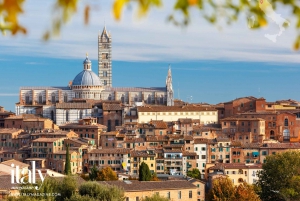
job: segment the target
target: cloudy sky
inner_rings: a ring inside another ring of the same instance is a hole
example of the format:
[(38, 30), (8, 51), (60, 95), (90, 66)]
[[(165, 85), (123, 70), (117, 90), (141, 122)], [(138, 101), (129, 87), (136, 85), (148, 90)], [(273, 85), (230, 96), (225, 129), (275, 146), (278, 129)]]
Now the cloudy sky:
[[(27, 27), (28, 35), (8, 36), (0, 36), (0, 68), (4, 76), (0, 84), (0, 104), (10, 109), (14, 109), (13, 103), (18, 101), (18, 90), (20, 86), (28, 86), (63, 85), (73, 78), (82, 69), (81, 62), (84, 58), (87, 51), (94, 64), (93, 70), (97, 71), (97, 33), (102, 31), (105, 21), (107, 29), (112, 33), (113, 49), (113, 73), (115, 86), (163, 86), (168, 64), (172, 64), (174, 86), (177, 98), (186, 99), (192, 95), (195, 102), (210, 102), (214, 103), (226, 101), (241, 96), (248, 95), (263, 96), (269, 100), (291, 98), (300, 99), (294, 92), (300, 87), (296, 84), (290, 85), (296, 78), (300, 61), (299, 52), (294, 52), (291, 48), (297, 32), (293, 27), (288, 28), (278, 39), (276, 43), (265, 38), (263, 34), (275, 34), (280, 30), (274, 22), (259, 30), (250, 30), (247, 25), (247, 17), (242, 15), (238, 21), (230, 26), (225, 26), (221, 29), (208, 23), (201, 18), (197, 10), (192, 10), (192, 22), (188, 27), (184, 28), (177, 27), (166, 21), (167, 17), (172, 11), (172, 1), (164, 1), (163, 8), (153, 9), (144, 19), (137, 19), (134, 6), (124, 11), (121, 22), (115, 21), (112, 16), (112, 1), (81, 1), (77, 13), (67, 25), (62, 28), (60, 37), (52, 39), (47, 42), (41, 40), (43, 33), (50, 27), (53, 10), (52, 1), (27, 0), (25, 4), (25, 12), (21, 17), (21, 23)], [(83, 22), (83, 9), (86, 2), (92, 5), (90, 22), (87, 27)], [(280, 8), (276, 11), (293, 22), (288, 10)], [(281, 87), (284, 92), (280, 93), (276, 91)], [(289, 86), (287, 91), (285, 90), (283, 83)], [(138, 77), (142, 78), (143, 82), (138, 79), (131, 79)], [(196, 91), (194, 86), (199, 86)]]

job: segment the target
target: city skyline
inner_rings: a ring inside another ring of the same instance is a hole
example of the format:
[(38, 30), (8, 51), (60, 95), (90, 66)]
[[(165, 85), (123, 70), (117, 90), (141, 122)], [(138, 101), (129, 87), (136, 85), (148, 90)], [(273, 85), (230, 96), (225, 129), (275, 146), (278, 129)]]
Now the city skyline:
[[(126, 11), (121, 22), (114, 21), (110, 15), (111, 9), (111, 4), (103, 4), (99, 12), (92, 12), (92, 17), (89, 25), (84, 27), (80, 13), (62, 30), (61, 37), (45, 43), (40, 40), (43, 32), (47, 28), (37, 28), (44, 24), (50, 24), (49, 16), (50, 16), (49, 8), (41, 6), (39, 2), (31, 1), (25, 4), (28, 11), (21, 20), (29, 27), (29, 36), (1, 37), (0, 41), (2, 45), (0, 58), (3, 75), (0, 90), (1, 103), (7, 110), (14, 110), (14, 105), (18, 100), (18, 91), (20, 86), (66, 86), (82, 68), (81, 64), (87, 51), (93, 63), (93, 71), (97, 73), (97, 38), (98, 30), (102, 31), (105, 19), (107, 29), (111, 31), (112, 37), (112, 47), (114, 86), (164, 86), (169, 62), (172, 67), (175, 97), (187, 101), (192, 96), (192, 102), (204, 102), (215, 103), (228, 101), (238, 97), (252, 95), (258, 97), (262, 96), (271, 101), (290, 98), (299, 100), (300, 96), (293, 92), (300, 86), (296, 83), (299, 60), (299, 52), (290, 51), (293, 41), (293, 30), (289, 29), (280, 36), (277, 43), (272, 43), (262, 35), (278, 28), (273, 26), (257, 31), (249, 30), (245, 21), (241, 20), (222, 31), (202, 20), (194, 21), (187, 28), (182, 29), (164, 21), (170, 5), (166, 5), (166, 9), (154, 10), (144, 19), (137, 21), (130, 18), (130, 11)], [(40, 21), (33, 20), (40, 15)], [(201, 26), (195, 24), (201, 22)], [(289, 89), (285, 91), (287, 84)], [(195, 90), (198, 82), (199, 87)], [(14, 79), (14, 83), (9, 83)]]

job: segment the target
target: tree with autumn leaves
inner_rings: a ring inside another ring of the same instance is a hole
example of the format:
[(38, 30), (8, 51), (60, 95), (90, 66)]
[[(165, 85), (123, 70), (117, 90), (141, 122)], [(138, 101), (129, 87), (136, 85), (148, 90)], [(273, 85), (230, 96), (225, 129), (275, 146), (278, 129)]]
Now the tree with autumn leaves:
[(255, 193), (254, 188), (253, 186), (244, 182), (237, 186), (234, 186), (231, 180), (227, 177), (220, 177), (213, 180), (213, 182), (212, 189), (208, 192), (207, 196), (207, 200), (212, 201), (260, 201), (260, 200), (259, 196)]
[[(173, 9), (166, 14), (166, 19), (160, 19), (174, 24), (176, 26), (182, 27), (186, 26), (192, 21), (198, 20), (192, 14), (192, 10), (197, 12), (205, 20), (219, 28), (229, 25), (243, 18), (245, 23), (249, 23), (249, 19), (255, 19), (255, 23), (249, 27), (252, 29), (256, 29), (267, 26), (268, 23), (272, 21), (272, 18), (268, 18), (263, 8), (276, 12), (280, 7), (288, 11), (290, 15), (293, 20), (281, 22), (283, 27), (294, 27), (296, 36), (294, 44), (294, 49), (298, 50), (300, 46), (300, 6), (298, 0), (228, 0), (224, 1), (214, 0), (173, 0)], [(43, 40), (49, 40), (51, 37), (59, 35), (62, 27), (77, 13), (81, 11), (83, 13), (84, 23), (88, 25), (91, 11), (97, 11), (91, 3), (91, 1), (65, 0), (53, 0), (52, 10), (53, 10), (52, 22), (48, 23), (52, 25), (50, 29), (45, 31), (43, 35)], [(3, 34), (10, 33), (13, 35), (20, 33), (27, 34), (27, 28), (21, 23), (19, 19), (26, 10), (24, 4), (25, 0), (2, 0), (0, 3), (0, 30)], [(127, 9), (130, 11), (136, 9), (136, 15), (139, 19), (144, 16), (152, 10), (161, 7), (170, 0), (112, 0), (112, 14), (117, 21), (121, 19), (124, 10)], [(80, 1), (84, 6), (80, 8), (79, 3)], [(98, 3), (107, 2), (98, 0)]]
[(92, 181), (107, 181), (118, 180), (118, 177), (116, 173), (112, 170), (110, 166), (108, 166), (100, 170), (94, 165), (92, 169), (90, 171), (89, 175), (89, 179)]

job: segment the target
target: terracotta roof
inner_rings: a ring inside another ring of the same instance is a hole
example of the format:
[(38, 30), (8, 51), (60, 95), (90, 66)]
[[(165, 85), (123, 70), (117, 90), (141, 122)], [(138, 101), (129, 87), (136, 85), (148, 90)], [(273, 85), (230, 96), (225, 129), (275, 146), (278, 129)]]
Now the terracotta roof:
[(138, 107), (137, 108), (138, 112), (178, 112), (193, 111), (191, 112), (198, 111), (217, 111), (216, 109), (209, 107), (190, 106), (140, 106)]
[(163, 145), (164, 148), (180, 148), (184, 146), (184, 144), (170, 144), (166, 145)]
[(127, 139), (123, 141), (126, 143), (133, 143), (133, 142), (137, 143), (141, 143), (145, 142), (144, 138), (135, 138), (131, 139)]
[(147, 191), (153, 191), (157, 190), (159, 191), (163, 190), (182, 189), (193, 189), (197, 188), (197, 187), (188, 181), (184, 180), (180, 180), (164, 181), (144, 181), (128, 180), (126, 181), (99, 181), (100, 184), (112, 185), (117, 186), (124, 189), (125, 192)]
[(107, 128), (107, 126), (100, 124), (88, 125), (84, 125), (76, 123), (68, 123), (66, 124), (60, 125), (59, 128), (71, 128), (69, 129), (78, 128), (98, 128), (96, 129), (103, 128)]
[(240, 146), (243, 148), (247, 148), (245, 149), (250, 148), (254, 148), (258, 149), (262, 146), (261, 145), (260, 143), (244, 143)]
[(130, 153), (130, 149), (120, 148), (111, 148), (109, 149), (94, 149), (89, 152), (89, 153), (106, 154), (126, 154)]
[[(225, 104), (232, 103), (234, 101), (242, 99), (256, 100), (257, 100), (258, 98), (251, 96), (246, 96), (248, 97), (243, 97), (237, 98), (233, 100), (223, 103)], [(264, 98), (259, 98), (259, 99), (263, 99)]]
[(16, 160), (12, 159), (10, 160), (8, 160), (0, 163), (1, 164), (9, 166), (11, 166), (11, 164), (13, 164), (16, 166), (14, 167), (19, 166), (21, 168), (28, 167), (31, 165), (26, 164)]
[(192, 119), (188, 118), (181, 118), (177, 120), (182, 124), (191, 124), (192, 123)]
[(23, 120), (28, 119), (36, 119), (34, 120), (38, 119), (41, 120), (45, 120), (48, 118), (44, 118), (33, 114), (20, 114), (22, 115), (13, 116), (5, 118), (6, 119), (25, 119)]
[(149, 123), (152, 123), (155, 127), (157, 129), (164, 129), (168, 128), (167, 125), (167, 123), (161, 120), (153, 120)]
[(221, 122), (224, 121), (265, 121), (265, 119), (259, 118), (255, 118), (247, 117), (249, 118), (237, 117), (227, 117), (229, 118), (225, 118), (220, 120)]
[(264, 148), (270, 148), (285, 149), (300, 149), (300, 143), (264, 143), (263, 145), (262, 143), (261, 149)]
[(207, 169), (213, 170), (217, 170), (234, 169), (262, 169), (262, 164), (254, 164), (249, 165), (234, 163), (216, 163), (218, 164), (214, 164), (216, 165), (209, 168)]
[(21, 133), (23, 130), (22, 129), (10, 128), (4, 128), (0, 129), (0, 134), (6, 134), (10, 133), (19, 132)]
[(121, 104), (106, 103), (103, 103), (102, 108), (103, 106), (103, 110), (122, 110), (122, 108)]
[(208, 143), (208, 139), (204, 138), (196, 138), (198, 139), (194, 139), (194, 144), (207, 144)]
[(148, 136), (147, 138), (146, 136), (146, 141), (149, 142), (155, 142), (168, 141), (168, 138), (165, 136)]
[(194, 140), (193, 136), (189, 135), (185, 135), (184, 138), (184, 140), (189, 140), (193, 141)]
[(59, 140), (66, 139), (64, 138), (39, 138), (32, 141), (33, 142), (53, 142)]
[(182, 153), (182, 150), (173, 150), (163, 149), (163, 152), (166, 153)]
[(131, 151), (130, 154), (131, 157), (148, 157), (148, 153), (145, 151)]
[(100, 134), (102, 135), (116, 135), (120, 132), (116, 131), (111, 131), (109, 132), (104, 132)]
[(11, 181), (11, 175), (3, 174), (1, 172), (0, 177), (0, 181), (1, 179), (0, 186), (0, 190), (9, 190), (13, 188), (11, 187), (17, 187), (20, 185), (15, 183), (16, 184), (12, 184)]
[(182, 154), (182, 156), (197, 156), (197, 153), (193, 152), (183, 151)]

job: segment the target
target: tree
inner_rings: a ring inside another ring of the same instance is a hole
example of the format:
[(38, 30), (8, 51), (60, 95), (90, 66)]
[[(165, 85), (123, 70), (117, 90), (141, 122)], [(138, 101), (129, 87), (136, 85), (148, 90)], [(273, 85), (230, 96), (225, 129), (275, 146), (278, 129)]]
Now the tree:
[(152, 176), (151, 175), (150, 169), (149, 168), (147, 164), (143, 162), (142, 162), (140, 166), (139, 167), (139, 181), (150, 181)]
[(74, 176), (65, 176), (62, 181), (59, 182), (57, 189), (57, 194), (58, 192), (62, 195), (56, 197), (56, 200), (60, 201), (64, 201), (66, 199), (71, 197), (76, 192), (77, 188), (77, 183)]
[(91, 182), (87, 182), (81, 185), (79, 189), (79, 194), (82, 196), (88, 196), (92, 198), (94, 198), (98, 200), (104, 200), (123, 201), (124, 199), (124, 191), (121, 189), (115, 186), (111, 186), (105, 185), (100, 184), (94, 181), (89, 181)]
[(187, 172), (187, 176), (197, 179), (200, 179), (200, 173), (199, 169), (195, 168), (191, 169), (193, 170)]
[(235, 187), (235, 200), (244, 201), (260, 201), (260, 200), (259, 196), (255, 193), (254, 188), (254, 186), (249, 184), (245, 182), (241, 184), (240, 185)]
[(220, 177), (214, 180), (213, 179), (213, 184), (212, 188), (207, 195), (208, 200), (211, 201), (260, 201), (259, 197), (258, 196), (255, 192), (253, 186), (246, 183), (243, 183), (237, 186), (234, 186), (231, 180), (227, 177)]
[(118, 180), (118, 176), (117, 175), (111, 168), (112, 167), (107, 166), (109, 167), (106, 167), (99, 171), (97, 175), (97, 180), (104, 181)]
[(161, 195), (154, 193), (156, 194), (151, 195), (153, 196), (147, 197), (142, 199), (142, 201), (169, 201), (169, 199), (165, 197), (159, 196)]
[(215, 179), (214, 179), (212, 184), (212, 188), (209, 192), (207, 196), (209, 201), (235, 201), (235, 190), (234, 186), (232, 182), (229, 178), (225, 177), (220, 177)]
[(90, 171), (89, 175), (89, 179), (92, 181), (95, 181), (98, 175), (99, 170), (98, 169), (94, 164)]
[(262, 167), (262, 171), (258, 172), (259, 179), (257, 183), (257, 192), (262, 200), (267, 201), (276, 200), (280, 201), (281, 200), (300, 200), (300, 151), (288, 151), (281, 153), (275, 155), (267, 156), (266, 161)]
[[(217, 25), (218, 27), (222, 26), (222, 21), (226, 25), (234, 22), (238, 20), (238, 18), (244, 17), (246, 22), (249, 23), (249, 18), (255, 19), (255, 23), (250, 27), (255, 29), (266, 26), (272, 19), (272, 17), (267, 18), (266, 15), (279, 15), (274, 12), (280, 7), (282, 7), (290, 11), (290, 14), (296, 19), (291, 22), (283, 21), (279, 23), (280, 29), (287, 26), (293, 22), (298, 33), (294, 45), (294, 49), (299, 49), (300, 45), (300, 8), (297, 0), (242, 0), (238, 1), (232, 0), (223, 1), (213, 0), (175, 0), (174, 2), (173, 11), (168, 15), (167, 20), (177, 26), (185, 26), (189, 24), (192, 19), (190, 12), (192, 10), (197, 10), (201, 16), (209, 22), (209, 23)], [(8, 32), (12, 34), (22, 33), (24, 34), (28, 33), (25, 27), (19, 23), (19, 17), (23, 12), (23, 4), (24, 0), (2, 0), (0, 3), (0, 19), (4, 20), (0, 24), (0, 29), (4, 34)], [(55, 0), (53, 5), (54, 15), (51, 29), (46, 31), (43, 36), (46, 41), (51, 37), (59, 34), (62, 26), (67, 23), (78, 10), (79, 0), (70, 0), (66, 1), (60, 0)], [(168, 2), (168, 0), (114, 0), (112, 7), (112, 13), (116, 20), (121, 20), (123, 10), (127, 7), (131, 8), (136, 5), (138, 17), (145, 16), (150, 10), (163, 5), (163, 2)], [(87, 3), (83, 9), (84, 23), (88, 25), (91, 7), (88, 3)]]
[(71, 175), (72, 173), (71, 168), (71, 164), (69, 150), (69, 146), (67, 143), (66, 148), (66, 157), (65, 166), (64, 173), (67, 175)]

